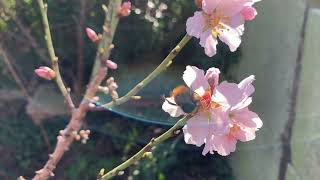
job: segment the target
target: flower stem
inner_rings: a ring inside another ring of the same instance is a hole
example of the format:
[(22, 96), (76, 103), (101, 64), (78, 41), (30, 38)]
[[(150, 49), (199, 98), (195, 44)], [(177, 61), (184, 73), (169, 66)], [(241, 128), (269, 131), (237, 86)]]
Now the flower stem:
[(45, 37), (44, 37), (46, 42), (48, 51), (49, 51), (49, 55), (51, 60), (52, 65), (52, 69), (56, 72), (56, 76), (55, 80), (68, 105), (71, 110), (72, 110), (75, 108), (73, 103), (69, 92), (65, 86), (60, 73), (58, 61), (58, 57), (55, 54), (50, 29), (47, 13), (47, 4), (45, 5), (43, 1), (44, 0), (37, 0), (38, 4), (39, 5), (43, 23), (44, 27)]
[(148, 84), (155, 78), (163, 71), (167, 69), (172, 63), (173, 59), (177, 56), (184, 46), (188, 43), (191, 38), (192, 37), (186, 34), (183, 38), (178, 44), (169, 54), (156, 69), (152, 72), (143, 80), (139, 83), (125, 95), (113, 101), (103, 105), (103, 107), (111, 109), (113, 107), (117, 105), (119, 105), (126, 102), (131, 99), (131, 97), (135, 95)]
[(172, 127), (160, 136), (154, 139), (154, 138), (150, 140), (150, 142), (141, 149), (141, 150), (121, 164), (105, 174), (97, 178), (100, 180), (106, 180), (118, 175), (119, 172), (125, 169), (136, 162), (143, 158), (146, 152), (150, 152), (154, 146), (155, 146), (171, 137), (175, 135), (178, 130), (185, 125), (187, 121), (190, 117), (192, 115), (186, 115), (181, 119)]

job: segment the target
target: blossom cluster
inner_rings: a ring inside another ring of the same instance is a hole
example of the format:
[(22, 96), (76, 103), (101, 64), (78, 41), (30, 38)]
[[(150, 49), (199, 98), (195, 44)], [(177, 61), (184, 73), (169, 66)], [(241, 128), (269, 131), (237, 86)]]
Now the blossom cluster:
[[(247, 107), (251, 104), (252, 100), (251, 96), (255, 90), (252, 83), (256, 78), (252, 75), (246, 78), (238, 84), (224, 81), (219, 84), (219, 80), (220, 70), (216, 68), (210, 68), (206, 72), (194, 66), (187, 66), (183, 75), (183, 79), (191, 92), (189, 99), (193, 98), (193, 102), (196, 106), (191, 114), (192, 116), (183, 128), (185, 143), (200, 146), (204, 145), (203, 155), (216, 152), (224, 157), (235, 151), (237, 141), (247, 142), (256, 138), (255, 132), (264, 125), (258, 115)], [(260, 0), (195, 0), (196, 6), (202, 10), (196, 11), (193, 16), (188, 19), (186, 25), (186, 30), (189, 35), (200, 39), (200, 45), (204, 48), (206, 56), (213, 57), (216, 53), (216, 47), (218, 43), (218, 39), (227, 44), (231, 52), (236, 51), (241, 42), (241, 37), (244, 32), (244, 25), (245, 21), (253, 20), (257, 14), (257, 12), (253, 5)], [(180, 104), (181, 96), (177, 96), (177, 93), (172, 93), (171, 97), (166, 98), (166, 101), (162, 104), (162, 109), (173, 117), (178, 117), (189, 113), (184, 108), (185, 105)]]
[[(219, 154), (225, 156), (236, 150), (236, 144), (238, 140), (244, 142), (255, 139), (255, 132), (262, 127), (262, 122), (256, 113), (249, 110), (248, 106), (251, 104), (252, 100), (251, 96), (254, 91), (252, 83), (255, 77), (252, 75), (244, 79), (238, 84), (225, 81), (218, 83), (220, 71), (216, 68), (210, 68), (204, 74), (204, 71), (194, 66), (187, 66), (182, 78), (198, 100), (196, 111), (183, 128), (185, 142), (188, 144), (192, 144), (198, 146), (205, 144), (203, 151), (203, 155), (209, 153), (213, 154), (215, 150)], [(186, 114), (181, 106), (176, 102), (174, 97), (168, 97), (163, 104), (162, 109), (173, 117), (177, 117)]]

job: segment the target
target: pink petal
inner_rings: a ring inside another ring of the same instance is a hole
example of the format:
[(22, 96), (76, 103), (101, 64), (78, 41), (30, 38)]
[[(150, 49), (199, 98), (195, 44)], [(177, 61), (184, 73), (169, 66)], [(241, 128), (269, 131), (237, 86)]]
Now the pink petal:
[(197, 114), (188, 120), (187, 123), (183, 128), (185, 142), (188, 144), (192, 144), (197, 146), (201, 146), (204, 142), (205, 144), (205, 140), (209, 133), (210, 123), (206, 114), (204, 113), (200, 113), (198, 114)]
[(214, 154), (214, 148), (213, 139), (212, 141), (213, 137), (212, 135), (206, 138), (206, 142), (204, 148), (202, 152), (202, 156), (203, 155), (205, 156), (207, 153)]
[(242, 15), (245, 20), (250, 21), (254, 19), (258, 13), (257, 12), (255, 8), (250, 6), (247, 6), (243, 8), (241, 12)]
[(211, 30), (208, 30), (204, 32), (200, 35), (200, 44), (205, 50), (205, 54), (210, 57), (213, 57), (216, 53), (216, 47), (218, 43), (217, 39), (212, 35)]
[(176, 105), (173, 105), (168, 102), (175, 103), (174, 99), (171, 96), (170, 98), (166, 98), (166, 99), (163, 104), (162, 107), (162, 109), (166, 112), (170, 114), (170, 116), (174, 117), (178, 117), (185, 114), (185, 113), (182, 109), (182, 108)]
[(240, 110), (248, 107), (252, 102), (252, 98), (250, 97), (247, 98), (246, 96), (244, 99), (243, 97), (243, 100), (236, 105), (234, 106), (230, 109), (231, 111)]
[(217, 10), (224, 13), (225, 15), (230, 17), (240, 12), (246, 4), (247, 3), (253, 1), (251, 0), (224, 0), (217, 6)]
[(242, 101), (242, 92), (238, 87), (238, 85), (234, 83), (230, 83), (226, 81), (224, 81), (218, 85), (215, 89), (212, 96), (212, 100), (217, 103), (225, 107), (232, 107), (236, 105), (240, 102)]
[(239, 13), (237, 14), (232, 17), (231, 18), (231, 22), (222, 22), (226, 24), (227, 24), (232, 28), (233, 28), (238, 32), (240, 36), (243, 35), (244, 29), (245, 29), (244, 26), (245, 21), (241, 13)]
[(219, 38), (220, 40), (228, 45), (231, 52), (232, 52), (236, 51), (239, 46), (240, 46), (241, 42), (241, 35), (238, 30), (230, 27), (225, 28), (227, 29), (220, 29), (219, 32)]
[(229, 118), (229, 112), (227, 112), (222, 108), (218, 108), (216, 109), (212, 109), (211, 111), (210, 120), (211, 118), (211, 123), (210, 130), (211, 134), (216, 135), (223, 135), (228, 134), (230, 129), (231, 123), (230, 119)]
[(223, 156), (226, 156), (230, 154), (230, 153), (235, 151), (236, 147), (237, 140), (236, 139), (231, 137), (232, 136), (214, 136), (213, 140), (212, 141), (213, 146), (215, 151), (217, 151), (217, 153)]
[(202, 3), (202, 9), (208, 14), (214, 13), (213, 12), (214, 10), (218, 5), (221, 1), (222, 0), (203, 0)]
[(186, 23), (186, 30), (188, 35), (193, 36), (197, 38), (200, 38), (200, 36), (203, 32), (203, 30), (205, 26), (205, 20), (201, 11), (196, 11), (194, 14), (194, 16), (189, 18), (188, 19)]
[(252, 95), (252, 94), (255, 90), (254, 85), (253, 87), (252, 83), (255, 79), (255, 76), (253, 75), (250, 76), (242, 80), (238, 85), (238, 86), (243, 92), (246, 97), (248, 97)]
[(208, 69), (206, 72), (205, 77), (207, 80), (211, 88), (212, 91), (215, 87), (216, 86), (218, 85), (219, 79), (220, 70), (217, 68), (213, 68), (215, 67)]
[(233, 134), (235, 137), (236, 138), (241, 141), (244, 142), (250, 141), (254, 139), (255, 139), (256, 135), (255, 134), (256, 129), (250, 128), (244, 128), (242, 127), (240, 128), (235, 132)]
[(189, 88), (200, 96), (202, 96), (205, 92), (205, 91), (209, 89), (209, 87), (210, 87), (206, 78), (205, 79), (204, 71), (194, 66), (187, 66), (185, 72), (184, 70), (183, 79)]
[(263, 126), (263, 122), (262, 121), (257, 114), (251, 111), (247, 108), (243, 109), (239, 111), (236, 111), (233, 115), (233, 119), (235, 122), (236, 123), (242, 126), (244, 126), (250, 128), (258, 129), (262, 127)]

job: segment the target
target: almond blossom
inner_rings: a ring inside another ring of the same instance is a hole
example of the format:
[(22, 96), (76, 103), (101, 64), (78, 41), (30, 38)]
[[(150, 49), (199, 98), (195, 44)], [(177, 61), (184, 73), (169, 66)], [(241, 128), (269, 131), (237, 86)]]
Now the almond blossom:
[[(210, 152), (212, 155), (215, 151), (219, 154), (225, 156), (236, 150), (236, 144), (238, 140), (245, 142), (255, 139), (255, 132), (262, 127), (262, 122), (258, 115), (248, 109), (248, 107), (252, 101), (251, 95), (254, 91), (254, 87), (250, 84), (254, 81), (254, 76), (250, 76), (242, 81), (238, 84), (232, 83), (225, 81), (219, 84), (218, 83), (220, 71), (216, 68), (209, 68), (205, 74), (204, 71), (193, 66), (187, 66), (183, 75), (183, 79), (188, 87), (198, 96), (198, 109), (188, 121), (186, 125), (183, 127), (184, 139), (187, 144), (192, 144), (200, 147), (201, 145), (205, 144), (202, 154), (204, 155)], [(172, 116), (177, 117), (186, 114), (180, 106), (175, 104), (174, 97), (169, 97), (163, 104), (162, 108)]]
[(244, 31), (244, 24), (246, 20), (253, 20), (257, 14), (256, 8), (252, 7), (255, 3), (261, 0), (202, 0), (202, 11), (196, 11), (193, 17), (188, 18), (186, 25), (186, 30), (189, 36), (193, 36), (200, 39), (200, 44), (205, 50), (205, 54), (210, 57), (214, 56), (216, 53), (216, 46), (218, 43), (218, 38), (223, 42), (227, 44), (232, 52), (236, 51), (239, 46), (241, 42), (241, 37)]

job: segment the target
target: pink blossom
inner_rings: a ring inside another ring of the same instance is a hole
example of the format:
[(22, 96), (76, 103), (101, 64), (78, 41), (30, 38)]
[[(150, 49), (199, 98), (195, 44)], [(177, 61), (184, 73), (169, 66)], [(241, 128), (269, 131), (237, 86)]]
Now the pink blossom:
[[(255, 139), (255, 132), (262, 127), (262, 122), (258, 115), (248, 109), (248, 107), (252, 101), (251, 95), (255, 91), (252, 83), (254, 80), (254, 76), (250, 76), (242, 81), (238, 84), (232, 83), (225, 81), (219, 84), (218, 82), (220, 71), (216, 68), (209, 68), (205, 75), (204, 71), (193, 66), (187, 66), (183, 75), (183, 79), (192, 92), (196, 94), (198, 98), (198, 109), (194, 115), (189, 119), (183, 129), (185, 143), (200, 146), (204, 144), (203, 155), (216, 152), (221, 155), (225, 156), (235, 151), (237, 140), (244, 142)], [(186, 114), (180, 106), (175, 104), (174, 97), (169, 97), (164, 103), (162, 108), (172, 116), (177, 117)]]
[(56, 75), (55, 71), (50, 68), (45, 66), (43, 66), (39, 67), (40, 68), (34, 70), (34, 71), (38, 76), (47, 80), (51, 80), (55, 78), (56, 76)]
[(204, 156), (208, 152), (212, 153), (216, 151), (221, 155), (225, 156), (235, 151), (236, 143), (238, 140), (243, 142), (250, 141), (255, 139), (255, 133), (258, 129), (262, 127), (263, 123), (256, 113), (249, 110), (248, 107), (252, 101), (252, 98), (250, 97), (254, 91), (254, 88), (251, 83), (254, 81), (254, 76), (249, 76), (239, 83), (240, 84), (230, 83), (225, 81), (220, 84), (215, 88), (212, 96), (212, 100), (217, 103), (221, 105), (216, 112), (218, 112), (218, 116), (223, 119), (223, 121), (229, 122), (230, 127), (229, 132), (223, 135), (214, 135), (209, 138), (207, 142), (203, 151)]
[(93, 42), (95, 42), (99, 40), (99, 38), (96, 32), (90, 28), (86, 28), (86, 33), (89, 39)]
[(200, 39), (200, 44), (205, 50), (206, 55), (210, 57), (214, 56), (216, 53), (216, 46), (218, 43), (217, 37), (223, 42), (227, 44), (232, 52), (236, 51), (239, 46), (241, 42), (241, 37), (244, 31), (244, 26), (245, 20), (253, 20), (257, 13), (253, 7), (252, 8), (253, 4), (260, 0), (202, 0), (202, 11), (196, 11), (193, 16), (188, 19), (186, 24), (187, 28), (187, 33), (191, 36), (193, 36)]
[(123, 3), (118, 11), (118, 15), (121, 17), (125, 17), (130, 15), (131, 11), (131, 6), (132, 6), (130, 1), (125, 2)]

